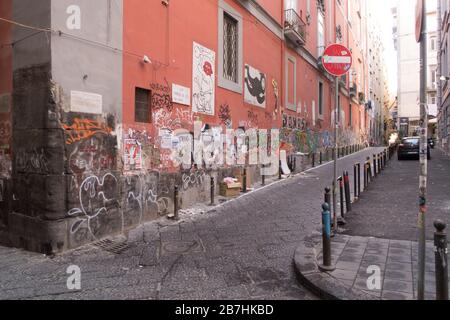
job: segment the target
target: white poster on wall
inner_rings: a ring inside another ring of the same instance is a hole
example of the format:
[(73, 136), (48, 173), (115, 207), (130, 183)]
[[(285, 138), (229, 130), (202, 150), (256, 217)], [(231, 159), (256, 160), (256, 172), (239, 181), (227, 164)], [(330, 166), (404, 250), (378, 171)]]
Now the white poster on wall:
[(75, 112), (85, 113), (98, 114), (102, 114), (102, 95), (97, 94), (88, 92), (75, 91), (71, 91), (70, 104), (70, 111)]
[(172, 102), (184, 105), (190, 106), (190, 88), (189, 88), (175, 84), (172, 84)]
[(258, 70), (246, 64), (245, 67), (245, 83), (244, 96), (245, 102), (264, 108), (266, 107), (266, 75)]
[(196, 113), (201, 113), (209, 115), (214, 115), (215, 87), (215, 52), (195, 42), (193, 44), (193, 73), (192, 96), (192, 110)]

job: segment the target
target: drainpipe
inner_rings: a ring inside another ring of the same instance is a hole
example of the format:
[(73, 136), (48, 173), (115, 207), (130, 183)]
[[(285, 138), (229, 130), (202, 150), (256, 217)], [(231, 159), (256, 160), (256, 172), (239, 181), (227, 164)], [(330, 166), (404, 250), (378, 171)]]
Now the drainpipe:
[(441, 63), (442, 65), (441, 59), (442, 27), (441, 4), (441, 0), (437, 0), (437, 27), (438, 31), (437, 44), (438, 51), (437, 56), (437, 69), (436, 73), (437, 85), (437, 94), (438, 116), (438, 139), (444, 138), (441, 136), (443, 132), (442, 127), (442, 81), (440, 80), (441, 76)]

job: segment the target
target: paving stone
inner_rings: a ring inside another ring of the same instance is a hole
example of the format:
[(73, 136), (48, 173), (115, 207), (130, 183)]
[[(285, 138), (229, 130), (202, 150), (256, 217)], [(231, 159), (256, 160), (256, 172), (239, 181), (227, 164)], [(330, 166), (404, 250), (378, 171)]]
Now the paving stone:
[(357, 272), (356, 270), (349, 270), (337, 269), (328, 273), (335, 278), (343, 280), (353, 280), (356, 278)]
[(411, 272), (402, 271), (394, 270), (387, 270), (384, 274), (384, 278), (386, 279), (393, 280), (412, 281), (413, 281), (413, 276)]
[(389, 300), (397, 300), (395, 301), (402, 300), (413, 300), (414, 298), (412, 294), (410, 294), (402, 292), (384, 291), (383, 291), (382, 295), (382, 299)]
[(383, 289), (388, 291), (410, 293), (412, 296), (413, 292), (413, 283), (411, 282), (402, 281), (398, 280), (393, 280), (385, 279), (383, 283)]

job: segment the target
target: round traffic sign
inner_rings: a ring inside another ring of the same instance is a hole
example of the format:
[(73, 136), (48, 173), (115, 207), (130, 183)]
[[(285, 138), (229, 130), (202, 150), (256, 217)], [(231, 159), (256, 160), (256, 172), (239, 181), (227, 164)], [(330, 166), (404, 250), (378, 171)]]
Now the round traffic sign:
[(420, 42), (422, 38), (423, 20), (424, 20), (423, 11), (424, 1), (422, 0), (417, 0), (416, 5), (416, 12), (415, 31), (416, 41), (419, 42)]
[(349, 49), (342, 45), (338, 44), (332, 44), (326, 48), (323, 54), (322, 59), (322, 64), (326, 71), (331, 74), (335, 76), (341, 76), (347, 73), (350, 69), (352, 65), (352, 54)]

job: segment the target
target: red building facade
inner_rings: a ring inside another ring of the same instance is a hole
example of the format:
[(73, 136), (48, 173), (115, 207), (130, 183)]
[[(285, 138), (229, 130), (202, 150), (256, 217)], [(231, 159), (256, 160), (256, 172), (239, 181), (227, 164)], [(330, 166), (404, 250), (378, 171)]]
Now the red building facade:
[[(0, 8), (0, 125), (0, 241), (3, 233), (9, 244), (43, 252), (60, 251), (111, 235), (125, 232), (140, 223), (170, 213), (173, 209), (173, 193), (176, 186), (180, 187), (181, 207), (209, 199), (209, 177), (213, 177), (216, 183), (246, 166), (252, 182), (260, 180), (260, 167), (244, 155), (244, 163), (222, 161), (210, 168), (197, 161), (196, 145), (205, 143), (206, 137), (221, 148), (209, 152), (219, 160), (222, 147), (227, 152), (246, 154), (251, 147), (250, 132), (279, 129), (279, 141), (269, 141), (278, 155), (278, 148), (306, 159), (314, 153), (330, 151), (334, 144), (334, 118), (339, 117), (339, 146), (361, 145), (367, 142), (367, 114), (364, 107), (368, 80), (366, 61), (367, 49), (364, 1), (298, 0), (143, 0), (111, 1), (58, 0), (41, 3), (31, 0), (1, 1)], [(336, 41), (352, 49), (354, 64), (349, 74), (341, 79), (339, 100), (340, 112), (335, 116), (334, 81), (321, 67), (321, 55), (326, 46)], [(194, 161), (198, 165), (180, 166), (180, 158)], [(235, 132), (248, 133), (244, 140)], [(201, 129), (209, 134), (196, 136)], [(259, 148), (265, 147), (260, 137)]]

